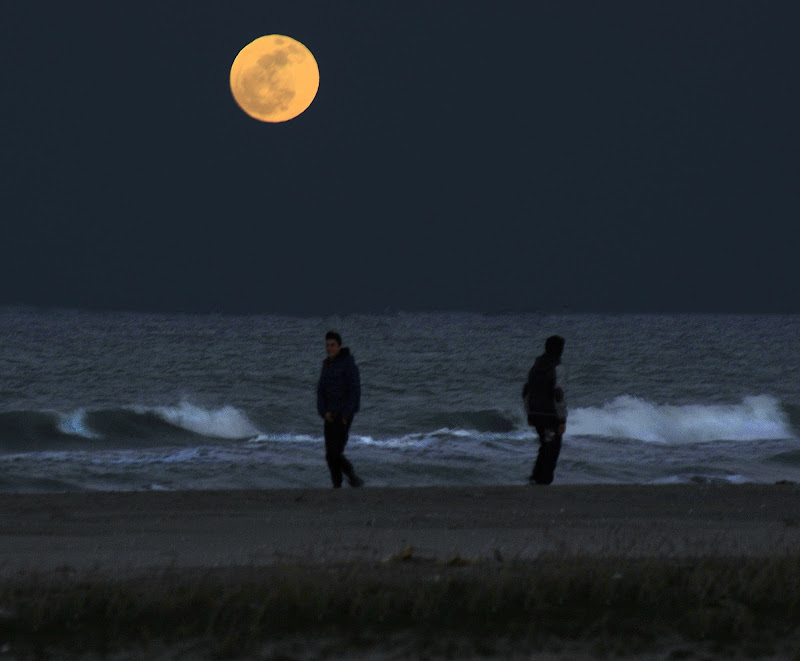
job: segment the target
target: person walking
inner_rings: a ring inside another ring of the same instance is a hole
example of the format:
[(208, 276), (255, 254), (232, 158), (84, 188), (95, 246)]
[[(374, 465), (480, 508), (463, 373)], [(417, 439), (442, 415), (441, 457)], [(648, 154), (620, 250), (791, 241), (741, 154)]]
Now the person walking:
[(529, 372), (523, 391), (523, 398), (528, 424), (535, 428), (539, 439), (539, 451), (529, 479), (530, 484), (547, 485), (552, 484), (555, 469), (562, 446), (562, 438), (566, 428), (567, 413), (566, 396), (566, 372), (560, 361), (566, 340), (560, 336), (554, 335), (547, 338), (545, 345), (545, 353), (537, 357)]
[(353, 419), (360, 406), (360, 374), (353, 356), (348, 347), (342, 347), (342, 337), (332, 330), (325, 335), (327, 357), (323, 362), (317, 388), (317, 412), (324, 420), (324, 433), (326, 458), (334, 488), (340, 488), (345, 475), (351, 487), (361, 487), (365, 483), (355, 473), (352, 465), (344, 455), (344, 451)]

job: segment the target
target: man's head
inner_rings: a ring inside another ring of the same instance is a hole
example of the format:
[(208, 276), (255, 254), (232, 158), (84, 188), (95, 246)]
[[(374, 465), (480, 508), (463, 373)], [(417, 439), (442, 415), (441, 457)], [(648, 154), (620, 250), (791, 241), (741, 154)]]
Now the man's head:
[(545, 345), (545, 352), (550, 355), (556, 358), (560, 358), (563, 352), (565, 340), (562, 336), (554, 335), (547, 338)]
[(332, 359), (336, 357), (341, 349), (342, 339), (338, 333), (333, 331), (328, 331), (325, 336), (326, 342), (326, 350), (328, 357)]

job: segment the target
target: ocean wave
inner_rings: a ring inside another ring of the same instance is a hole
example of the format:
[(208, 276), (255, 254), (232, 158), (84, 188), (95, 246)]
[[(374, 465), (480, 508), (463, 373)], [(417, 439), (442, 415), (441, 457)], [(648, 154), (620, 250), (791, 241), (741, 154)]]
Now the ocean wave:
[(716, 475), (718, 474), (682, 474), (680, 475), (670, 475), (655, 479), (648, 483), (658, 485), (691, 483), (698, 484), (745, 484), (752, 480), (738, 474)]
[(206, 409), (184, 402), (175, 407), (130, 407), (89, 410), (82, 409), (68, 414), (46, 411), (15, 411), (0, 413), (0, 451), (7, 452), (26, 451), (140, 447), (175, 444), (179, 445), (196, 444), (204, 439), (217, 440), (245, 440), (263, 435), (243, 412), (229, 405), (216, 409)]
[(487, 410), (467, 411), (445, 411), (419, 416), (411, 421), (412, 425), (421, 431), (431, 431), (439, 429), (466, 429), (477, 432), (494, 432), (501, 433), (513, 431), (517, 426), (517, 422), (508, 414), (498, 410), (491, 409)]
[[(322, 441), (321, 435), (279, 430), (262, 431), (238, 408), (228, 405), (217, 408), (205, 408), (186, 402), (173, 406), (80, 409), (67, 413), (47, 411), (13, 411), (0, 413), (0, 453), (52, 451), (132, 449), (160, 446), (198, 446), (213, 443), (228, 445), (234, 442), (245, 442), (251, 446), (314, 443)], [(680, 444), (715, 441), (793, 440), (797, 438), (792, 406), (783, 407), (777, 399), (767, 394), (745, 398), (737, 404), (698, 404), (678, 405), (660, 404), (630, 396), (619, 397), (601, 407), (575, 408), (570, 412), (566, 436), (640, 441), (657, 444)], [(407, 428), (390, 431), (363, 425), (350, 437), (352, 444), (402, 449), (451, 447), (461, 453), (469, 448), (500, 443), (513, 446), (530, 441), (535, 434), (522, 420), (522, 416), (498, 410), (441, 412), (409, 418)]]
[(252, 424), (244, 413), (232, 406), (227, 406), (214, 410), (208, 410), (183, 402), (177, 407), (163, 407), (155, 410), (165, 420), (178, 427), (207, 437), (233, 440), (242, 439), (258, 436), (261, 432)]
[(70, 429), (66, 417), (55, 413), (22, 410), (0, 413), (0, 450), (9, 450), (22, 449), (30, 445), (36, 445), (42, 441), (48, 442), (55, 441), (69, 442), (71, 438), (79, 435)]
[(738, 404), (679, 405), (657, 404), (631, 396), (619, 397), (601, 407), (576, 409), (569, 415), (568, 435), (589, 436), (637, 440), (645, 442), (671, 444), (718, 441), (750, 441), (770, 439), (795, 439), (788, 415), (776, 398), (768, 395), (746, 397)]
[(276, 443), (298, 443), (321, 442), (322, 438), (317, 436), (313, 436), (306, 434), (282, 433), (261, 433), (251, 438), (247, 439), (247, 444), (255, 446)]
[(787, 412), (790, 426), (795, 429), (800, 429), (800, 406), (796, 405), (787, 405), (784, 407)]
[(800, 450), (794, 450), (780, 453), (774, 456), (773, 460), (780, 463), (795, 467), (800, 467)]

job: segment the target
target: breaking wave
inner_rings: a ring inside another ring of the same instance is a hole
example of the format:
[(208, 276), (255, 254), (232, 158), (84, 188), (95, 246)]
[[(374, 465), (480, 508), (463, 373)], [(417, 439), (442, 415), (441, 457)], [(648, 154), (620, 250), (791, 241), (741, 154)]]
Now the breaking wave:
[(646, 442), (672, 444), (728, 440), (733, 441), (750, 441), (770, 439), (795, 439), (788, 414), (776, 398), (766, 395), (745, 397), (739, 404), (677, 405), (657, 404), (631, 396), (619, 397), (601, 407), (584, 408), (573, 411), (569, 417), (568, 434), (638, 440)]
[(74, 449), (143, 447), (155, 445), (197, 443), (203, 439), (242, 440), (258, 436), (260, 432), (241, 411), (231, 406), (208, 410), (185, 402), (173, 407), (132, 407), (77, 411), (69, 414), (43, 411), (15, 411), (0, 413), (0, 451), (32, 451), (58, 449)]
[[(184, 402), (175, 406), (105, 408), (96, 410), (82, 409), (67, 414), (50, 411), (13, 411), (0, 413), (0, 452), (11, 453), (61, 450), (130, 449), (162, 446), (199, 446), (214, 442), (249, 441), (251, 445), (316, 442), (322, 435), (284, 431), (262, 432), (241, 409), (229, 405), (218, 408), (205, 408)], [(737, 404), (660, 404), (630, 396), (619, 397), (601, 407), (573, 408), (568, 418), (567, 437), (588, 437), (638, 441), (659, 444), (681, 444), (720, 441), (796, 440), (796, 410), (766, 394), (745, 398)], [(401, 448), (452, 446), (462, 452), (474, 442), (488, 444), (529, 442), (534, 431), (523, 422), (522, 415), (496, 410), (424, 413), (408, 420), (408, 427), (391, 431), (361, 425), (351, 438), (354, 443)]]

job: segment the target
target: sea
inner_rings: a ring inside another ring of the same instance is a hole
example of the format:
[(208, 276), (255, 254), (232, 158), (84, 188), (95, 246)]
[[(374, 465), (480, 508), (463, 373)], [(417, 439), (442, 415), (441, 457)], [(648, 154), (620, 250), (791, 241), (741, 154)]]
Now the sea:
[(340, 332), (359, 365), (362, 385), (361, 410), (354, 420), (346, 453), (368, 488), (446, 485), (526, 485), (539, 443), (523, 415), (521, 391), (529, 369), (551, 333), (566, 337), (568, 422), (554, 484), (774, 483), (800, 480), (800, 316), (758, 315), (674, 315), (409, 312), (307, 316), (124, 313), (0, 307), (0, 493), (159, 490), (217, 490), (330, 487), (315, 394), (328, 329)]

